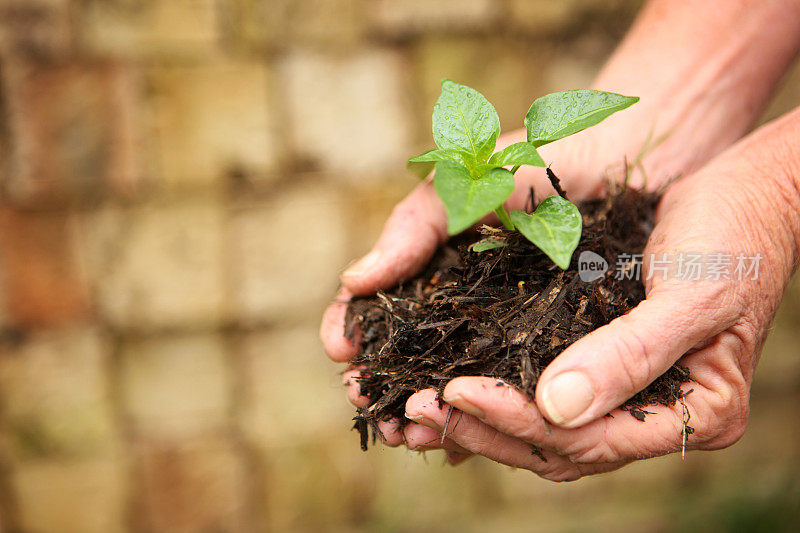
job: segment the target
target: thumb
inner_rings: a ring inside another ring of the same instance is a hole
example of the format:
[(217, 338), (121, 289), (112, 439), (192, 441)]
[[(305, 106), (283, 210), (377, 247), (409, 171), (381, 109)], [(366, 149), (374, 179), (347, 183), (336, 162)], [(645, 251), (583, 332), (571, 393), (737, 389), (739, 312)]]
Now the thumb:
[(627, 314), (616, 319), (577, 341), (556, 358), (542, 374), (536, 388), (536, 403), (543, 415), (556, 425), (568, 428), (578, 427), (605, 415), (651, 383), (689, 350), (699, 343), (729, 327), (734, 321), (733, 315), (720, 304), (723, 300), (722, 288), (713, 285), (707, 290), (679, 285), (669, 289), (658, 289), (653, 289), (645, 300)]
[(373, 293), (378, 289), (390, 287), (416, 274), (428, 261), (435, 251), (447, 238), (446, 225), (446, 212), (429, 181), (420, 185), (395, 207), (385, 226), (379, 239), (371, 251), (344, 271), (341, 276), (343, 286), (355, 295), (364, 295)]

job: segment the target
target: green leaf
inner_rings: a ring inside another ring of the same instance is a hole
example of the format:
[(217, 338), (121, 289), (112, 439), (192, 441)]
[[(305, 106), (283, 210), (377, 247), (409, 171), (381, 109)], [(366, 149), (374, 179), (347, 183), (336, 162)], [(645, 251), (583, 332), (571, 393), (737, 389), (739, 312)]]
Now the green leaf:
[(482, 252), (506, 246), (507, 242), (506, 238), (498, 237), (488, 237), (472, 244), (469, 248), (475, 252)]
[(445, 206), (448, 217), (448, 232), (452, 235), (462, 231), (499, 206), (510, 196), (514, 188), (513, 175), (507, 170), (500, 168), (491, 169), (478, 179), (471, 177), (467, 169), (456, 163), (448, 161), (443, 161), (436, 164), (436, 170), (434, 180), (434, 187)]
[(464, 152), (469, 160), (465, 166), (476, 178), (475, 167), (481, 163), (485, 163), (494, 150), (500, 130), (499, 118), (495, 109), (482, 94), (470, 88), (446, 79), (442, 83), (442, 91), (434, 107), (432, 120), (434, 141), (440, 149)]
[(456, 153), (454, 150), (433, 149), (425, 152), (408, 160), (410, 162), (436, 162), (446, 160), (453, 160)]
[(526, 142), (520, 142), (510, 145), (501, 151), (494, 154), (489, 160), (489, 164), (500, 166), (515, 165), (527, 165), (543, 167), (547, 166), (537, 152), (533, 144)]
[(437, 162), (442, 161), (452, 161), (466, 167), (471, 162), (470, 155), (458, 150), (448, 149), (433, 149), (408, 160), (409, 163)]
[(534, 101), (525, 118), (525, 124), (527, 131), (527, 140), (537, 147), (573, 134), (599, 123), (612, 114), (628, 107), (639, 101), (639, 97), (630, 97), (608, 92), (592, 90), (573, 90), (557, 93), (548, 94)]
[(576, 206), (567, 200), (559, 196), (553, 195), (543, 200), (531, 215), (519, 210), (512, 210), (509, 216), (516, 227), (525, 237), (539, 248), (561, 268), (567, 270), (572, 256), (580, 240), (582, 229), (582, 217)]
[(422, 180), (426, 178), (434, 168), (434, 162), (412, 162), (408, 161), (405, 168)]
[(418, 173), (422, 179), (427, 176), (434, 167), (429, 164), (444, 161), (451, 161), (459, 164), (467, 168), (471, 176), (476, 177), (480, 176), (492, 167), (485, 164), (476, 164), (473, 156), (462, 151), (451, 149), (433, 149), (408, 160), (407, 167), (414, 172), (419, 171)]

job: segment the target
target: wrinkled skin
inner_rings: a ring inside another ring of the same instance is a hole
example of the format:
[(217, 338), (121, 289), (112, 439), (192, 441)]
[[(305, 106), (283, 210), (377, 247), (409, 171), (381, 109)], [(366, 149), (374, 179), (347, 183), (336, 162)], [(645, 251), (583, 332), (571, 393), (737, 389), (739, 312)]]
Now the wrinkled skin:
[[(668, 187), (657, 211), (657, 224), (645, 250), (645, 256), (684, 253), (762, 255), (757, 278), (685, 281), (657, 274), (645, 282), (646, 298), (636, 309), (574, 343), (551, 363), (540, 378), (535, 399), (508, 387), (498, 387), (492, 378), (462, 377), (450, 381), (444, 391), (445, 406), (440, 409), (433, 390), (418, 391), (406, 403), (406, 416), (413, 421), (400, 434), (394, 421), (381, 423), (385, 444), (419, 450), (442, 448), (454, 465), (476, 453), (506, 465), (527, 469), (549, 480), (564, 481), (613, 470), (632, 461), (679, 451), (683, 445), (684, 406), (648, 406), (650, 414), (644, 424), (616, 408), (677, 361), (689, 368), (695, 381), (683, 389), (693, 389), (684, 402), (695, 431), (686, 441), (686, 449), (716, 450), (731, 445), (741, 437), (747, 425), (750, 386), (760, 351), (789, 279), (797, 265), (800, 231), (800, 109), (795, 111), (753, 133), (718, 156), (713, 141), (704, 155), (692, 154), (691, 160), (679, 161), (680, 150), (668, 141), (650, 159), (657, 166), (648, 169), (650, 189), (666, 184), (673, 169), (680, 169), (685, 176)], [(352, 294), (367, 295), (415, 275), (445, 238), (445, 214), (429, 182), (420, 186), (395, 208), (374, 250), (342, 274), (343, 289), (322, 320), (321, 337), (330, 358), (346, 363), (356, 350), (342, 335), (346, 302)], [(636, 153), (619, 146), (631, 127), (624, 121), (643, 119), (630, 114), (631, 119), (613, 117), (596, 129), (542, 148), (545, 161), (551, 162), (574, 201), (592, 197), (603, 189), (596, 169), (610, 163), (612, 154)], [(664, 0), (649, 3), (651, 13), (676, 6), (698, 19), (698, 9), (731, 10), (730, 16), (754, 20), (761, 14), (733, 12), (745, 3), (674, 3)], [(517, 208), (532, 184), (540, 199), (550, 193), (540, 170), (527, 168), (518, 175), (519, 187), (507, 204)], [(367, 401), (359, 394), (356, 368), (344, 374), (348, 398), (357, 406)], [(743, 80), (751, 80), (771, 65), (766, 59), (741, 75)], [(764, 38), (778, 39), (780, 32), (774, 12), (762, 15), (772, 21), (774, 31)], [(713, 124), (698, 137), (718, 138), (723, 130)], [(531, 444), (543, 450), (546, 462), (531, 452)], [(503, 145), (522, 140), (519, 134), (503, 139)], [(452, 412), (445, 439), (441, 437), (450, 408)], [(571, 377), (563, 387), (555, 379), (566, 374)], [(668, 160), (671, 171), (657, 172)], [(767, 4), (754, 4), (756, 9), (771, 9)], [(590, 386), (582, 396), (579, 384)], [(697, 161), (711, 161), (701, 168)]]
[[(800, 233), (800, 197), (792, 182), (766, 176), (757, 169), (774, 156), (777, 169), (780, 160), (798, 161), (796, 147), (774, 145), (769, 138), (763, 146), (754, 147), (755, 138), (721, 157), (693, 178), (672, 186), (659, 207), (657, 226), (645, 252), (728, 252), (763, 256), (758, 279), (709, 281), (662, 280), (658, 274), (647, 285), (647, 299), (630, 313), (580, 340), (558, 357), (542, 375), (535, 403), (514, 389), (496, 386), (494, 379), (465, 377), (452, 380), (443, 391), (447, 403), (465, 414), (452, 417), (449, 438), (461, 447), (508, 465), (529, 469), (551, 480), (574, 480), (584, 475), (615, 469), (633, 460), (661, 455), (682, 449), (683, 406), (647, 408), (656, 413), (643, 424), (614, 408), (677, 361), (689, 368), (695, 381), (683, 389), (694, 389), (685, 400), (695, 432), (688, 438), (687, 449), (718, 450), (739, 440), (747, 424), (749, 391), (760, 350), (797, 259), (797, 237)], [(558, 374), (576, 370), (586, 374), (597, 390), (588, 410), (567, 422), (550, 410), (541, 390)], [(418, 423), (435, 430), (443, 429), (448, 407), (440, 410), (433, 390), (419, 392), (407, 401), (406, 414)], [(547, 463), (530, 453), (529, 443), (546, 450)], [(776, 128), (798, 129), (798, 113)], [(614, 418), (601, 416), (610, 410)], [(545, 417), (555, 423), (548, 427)]]
[[(440, 409), (433, 390), (419, 391), (407, 401), (406, 414), (414, 422), (399, 434), (392, 422), (381, 423), (387, 444), (424, 450), (442, 447), (454, 464), (474, 453), (560, 481), (615, 469), (631, 461), (674, 452), (682, 448), (683, 407), (649, 406), (648, 410), (655, 413), (642, 423), (615, 408), (677, 361), (689, 368), (695, 381), (685, 402), (695, 431), (687, 440), (686, 448), (710, 450), (726, 447), (740, 438), (747, 424), (749, 389), (760, 350), (798, 257), (797, 237), (800, 233), (800, 197), (793, 179), (798, 169), (788, 168), (786, 161), (800, 161), (795, 140), (800, 138), (800, 112), (796, 112), (741, 141), (697, 173), (670, 186), (658, 208), (656, 226), (644, 254), (728, 252), (762, 256), (757, 279), (689, 281), (655, 275), (646, 282), (646, 300), (628, 314), (584, 337), (560, 355), (542, 374), (534, 401), (511, 387), (498, 387), (493, 378), (467, 377), (453, 379), (444, 390), (445, 406)], [(553, 406), (557, 399), (545, 399), (542, 392), (556, 376), (569, 371), (582, 372), (595, 387), (592, 403), (581, 415), (565, 420)], [(378, 266), (355, 274), (348, 286), (367, 293), (371, 283), (388, 283), (390, 275), (411, 274), (428, 255), (415, 253), (393, 258), (389, 275)], [(341, 335), (344, 304), (336, 303), (327, 311), (321, 335), (332, 358), (346, 361), (355, 351)], [(430, 231), (431, 250), (442, 238), (429, 221), (420, 222), (413, 195), (430, 195), (425, 185), (396, 209), (387, 227), (397, 226), (408, 232), (408, 224), (419, 224), (417, 231)], [(357, 369), (344, 374), (350, 400), (362, 406), (366, 399), (358, 395)], [(440, 441), (450, 405), (454, 409), (444, 444)], [(547, 461), (531, 453), (531, 443), (542, 449)], [(435, 197), (425, 197), (425, 202), (436, 203)]]

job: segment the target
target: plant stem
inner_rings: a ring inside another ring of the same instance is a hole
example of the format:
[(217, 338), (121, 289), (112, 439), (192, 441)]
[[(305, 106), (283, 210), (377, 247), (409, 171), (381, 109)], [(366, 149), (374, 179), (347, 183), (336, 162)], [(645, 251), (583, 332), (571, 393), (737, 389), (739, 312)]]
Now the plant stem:
[(512, 169), (511, 171), (512, 175), (517, 173), (516, 172), (520, 169), (521, 165), (515, 165)]
[(511, 221), (508, 214), (503, 205), (498, 206), (494, 211), (506, 229), (512, 231), (516, 228)]

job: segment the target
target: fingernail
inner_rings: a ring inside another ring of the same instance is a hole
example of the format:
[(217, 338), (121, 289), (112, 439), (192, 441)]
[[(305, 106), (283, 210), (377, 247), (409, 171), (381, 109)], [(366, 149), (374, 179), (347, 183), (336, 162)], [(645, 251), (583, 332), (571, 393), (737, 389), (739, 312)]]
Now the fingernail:
[(358, 277), (373, 269), (380, 259), (380, 252), (375, 249), (364, 256), (348, 268), (342, 273), (342, 277)]
[(555, 377), (545, 384), (541, 397), (543, 412), (555, 423), (560, 425), (568, 424), (588, 409), (594, 398), (594, 391), (592, 383), (583, 372), (575, 371), (568, 371)]
[(443, 398), (445, 402), (468, 414), (472, 415), (480, 419), (485, 419), (486, 415), (482, 410), (465, 400), (460, 395), (454, 394), (456, 395), (447, 396)]
[(411, 420), (415, 422), (419, 422), (425, 417), (422, 415), (412, 415), (406, 412), (404, 415), (406, 418)]

